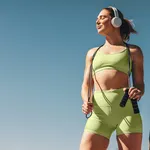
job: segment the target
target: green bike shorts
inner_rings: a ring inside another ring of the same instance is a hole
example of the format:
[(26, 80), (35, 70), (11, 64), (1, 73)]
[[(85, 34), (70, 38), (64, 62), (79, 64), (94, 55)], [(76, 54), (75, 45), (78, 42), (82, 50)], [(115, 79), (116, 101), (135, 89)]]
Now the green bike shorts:
[(125, 107), (120, 107), (120, 102), (124, 94), (124, 92), (122, 88), (121, 89), (107, 90), (99, 91), (95, 91), (93, 94), (93, 109), (91, 117), (87, 119), (86, 125), (84, 130), (88, 132), (94, 133), (100, 135), (101, 135), (109, 139), (114, 130), (116, 130), (116, 134), (118, 135), (132, 133), (142, 133), (142, 119), (140, 114), (134, 114), (132, 104), (130, 99), (128, 99), (128, 100)]

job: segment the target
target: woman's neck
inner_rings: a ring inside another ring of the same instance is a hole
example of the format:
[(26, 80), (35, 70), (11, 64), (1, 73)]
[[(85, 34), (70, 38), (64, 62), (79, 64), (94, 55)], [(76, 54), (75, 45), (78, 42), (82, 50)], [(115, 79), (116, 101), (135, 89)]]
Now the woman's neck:
[(113, 35), (108, 35), (106, 36), (105, 45), (112, 45), (116, 46), (119, 45), (117, 46), (125, 45), (123, 40), (121, 36), (119, 35), (121, 34), (111, 34)]

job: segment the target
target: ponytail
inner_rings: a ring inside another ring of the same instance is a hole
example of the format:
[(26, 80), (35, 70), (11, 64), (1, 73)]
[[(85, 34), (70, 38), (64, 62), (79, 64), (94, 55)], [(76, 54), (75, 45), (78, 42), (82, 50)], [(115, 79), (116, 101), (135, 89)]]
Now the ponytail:
[(130, 21), (127, 19), (123, 19), (122, 22), (122, 26), (121, 24), (120, 31), (121, 37), (122, 37), (124, 41), (128, 41), (130, 38), (130, 33), (137, 34), (137, 31), (134, 29), (132, 24), (131, 21)]

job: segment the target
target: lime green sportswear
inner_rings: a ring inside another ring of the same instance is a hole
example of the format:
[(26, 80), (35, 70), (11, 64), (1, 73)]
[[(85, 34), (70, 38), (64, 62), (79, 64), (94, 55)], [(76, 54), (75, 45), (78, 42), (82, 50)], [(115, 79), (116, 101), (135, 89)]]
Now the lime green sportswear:
[[(128, 54), (129, 56), (128, 51), (128, 50), (126, 47), (126, 49), (120, 52), (111, 54), (106, 54), (103, 52), (99, 50), (97, 52), (94, 58), (93, 63), (93, 73), (98, 73), (96, 72), (101, 71), (105, 69), (105, 70), (108, 69), (114, 69), (125, 73), (128, 74), (129, 70), (129, 63), (128, 58), (129, 60)], [(131, 68), (130, 66), (130, 70), (131, 72)], [(131, 58), (130, 61), (131, 63)]]
[[(93, 96), (92, 98), (94, 107), (93, 108), (92, 115), (87, 121), (85, 127), (85, 131), (88, 132), (97, 134), (105, 137), (109, 139), (112, 133), (116, 130), (117, 135), (132, 133), (142, 133), (142, 119), (140, 114), (134, 114), (134, 113), (132, 105), (130, 98), (127, 102), (126, 106), (124, 107), (120, 107), (120, 102), (124, 94), (123, 88), (119, 88), (121, 89), (108, 90), (94, 91)], [(128, 74), (129, 70), (129, 63), (128, 59), (129, 59), (128, 49), (126, 49), (118, 53), (110, 54), (105, 54), (99, 50), (97, 52), (93, 60), (93, 73), (104, 70), (105, 69), (115, 69), (125, 73)]]

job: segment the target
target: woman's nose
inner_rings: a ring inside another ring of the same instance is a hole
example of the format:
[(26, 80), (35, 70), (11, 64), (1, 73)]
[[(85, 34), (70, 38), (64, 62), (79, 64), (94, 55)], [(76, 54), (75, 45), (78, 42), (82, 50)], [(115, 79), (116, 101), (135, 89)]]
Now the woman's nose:
[(98, 18), (96, 21), (96, 24), (100, 24), (100, 22)]

